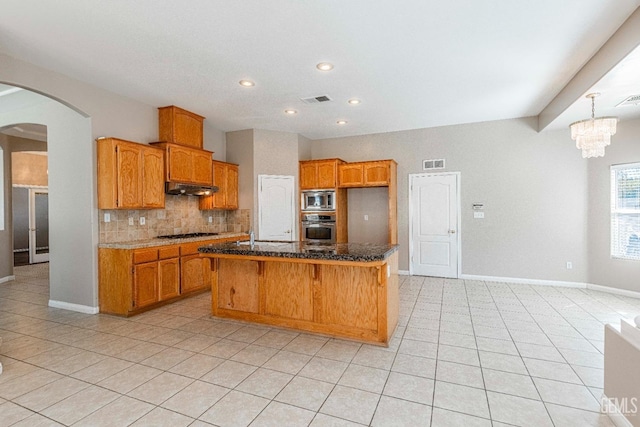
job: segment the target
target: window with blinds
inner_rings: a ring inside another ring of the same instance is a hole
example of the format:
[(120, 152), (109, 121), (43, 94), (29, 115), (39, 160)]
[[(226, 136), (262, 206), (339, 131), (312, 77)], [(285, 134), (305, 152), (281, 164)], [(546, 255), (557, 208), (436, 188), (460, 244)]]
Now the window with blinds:
[(616, 165), (611, 167), (611, 257), (616, 258), (640, 260), (640, 163)]

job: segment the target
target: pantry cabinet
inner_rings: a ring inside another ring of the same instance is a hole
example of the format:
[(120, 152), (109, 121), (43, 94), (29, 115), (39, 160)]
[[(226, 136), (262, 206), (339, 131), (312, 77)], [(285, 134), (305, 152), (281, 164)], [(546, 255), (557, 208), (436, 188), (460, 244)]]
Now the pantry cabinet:
[(212, 160), (213, 178), (213, 185), (218, 187), (218, 191), (211, 196), (201, 197), (199, 204), (201, 210), (221, 209), (232, 210), (238, 209), (238, 175), (239, 171), (238, 166), (239, 165)]
[(164, 159), (162, 150), (152, 146), (114, 138), (102, 138), (97, 141), (98, 173), (98, 209), (139, 209), (164, 208), (165, 201), (164, 190)]

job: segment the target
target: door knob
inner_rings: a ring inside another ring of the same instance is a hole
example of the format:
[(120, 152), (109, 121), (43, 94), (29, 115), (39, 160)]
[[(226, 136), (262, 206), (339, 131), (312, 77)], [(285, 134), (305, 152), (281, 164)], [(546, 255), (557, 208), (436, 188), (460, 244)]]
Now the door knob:
[(448, 233), (450, 234), (454, 234), (457, 232), (454, 230), (449, 230)]

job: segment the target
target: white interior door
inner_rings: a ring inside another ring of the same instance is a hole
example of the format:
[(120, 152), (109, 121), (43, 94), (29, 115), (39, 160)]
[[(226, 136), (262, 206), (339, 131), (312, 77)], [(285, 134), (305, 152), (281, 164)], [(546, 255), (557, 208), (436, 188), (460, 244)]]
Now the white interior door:
[(295, 234), (295, 210), (294, 187), (294, 176), (259, 175), (258, 204), (259, 217), (258, 230), (258, 239), (263, 240), (290, 241), (296, 239)]
[(449, 173), (445, 174), (428, 174), (410, 175), (410, 205), (411, 219), (410, 224), (411, 246), (410, 274), (451, 278), (457, 278), (459, 274), (459, 244), (460, 240), (459, 225), (459, 173)]
[(48, 190), (36, 189), (29, 189), (29, 263), (49, 262), (49, 235), (48, 231), (49, 227), (48, 212)]

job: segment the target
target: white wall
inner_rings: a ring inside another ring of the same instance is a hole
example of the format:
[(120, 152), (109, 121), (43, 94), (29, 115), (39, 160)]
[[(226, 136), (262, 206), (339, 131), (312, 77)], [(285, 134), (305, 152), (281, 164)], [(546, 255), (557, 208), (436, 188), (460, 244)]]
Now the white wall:
[[(587, 224), (587, 162), (582, 159), (567, 130), (537, 133), (535, 117), (507, 120), (313, 141), (312, 150), (314, 159), (339, 157), (346, 161), (372, 160), (394, 158), (398, 163), (398, 216), (400, 255), (400, 269), (408, 271), (408, 174), (422, 172), (422, 159), (446, 158), (446, 171), (461, 171), (462, 274), (578, 282), (586, 282), (588, 277), (586, 228)], [(485, 220), (473, 220), (472, 203), (485, 203)], [(573, 270), (566, 270), (566, 261), (573, 262)]]
[(640, 261), (615, 259), (610, 258), (610, 166), (617, 164), (640, 162), (640, 120), (619, 122), (617, 134), (612, 137), (611, 145), (607, 147), (604, 158), (589, 159), (589, 203), (588, 207), (589, 265), (589, 281), (595, 284), (640, 292)]

